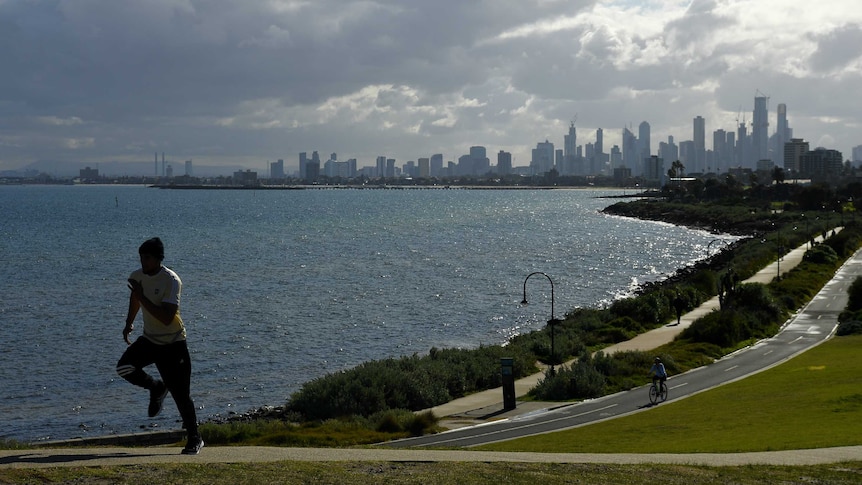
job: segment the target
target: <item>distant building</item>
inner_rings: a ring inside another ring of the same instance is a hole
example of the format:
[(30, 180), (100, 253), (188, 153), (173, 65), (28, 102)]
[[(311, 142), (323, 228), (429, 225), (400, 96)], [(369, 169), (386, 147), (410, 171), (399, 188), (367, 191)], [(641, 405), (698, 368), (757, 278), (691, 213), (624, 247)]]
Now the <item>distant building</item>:
[(83, 169), (79, 169), (79, 177), (82, 182), (93, 181), (98, 180), (100, 176), (99, 175), (99, 169), (93, 169), (88, 166)]
[(190, 177), (193, 176), (193, 169), (192, 160), (188, 160), (186, 161), (185, 162), (185, 175)]
[(512, 153), (500, 150), (497, 156), (497, 173), (502, 176), (508, 175), (512, 173)]
[(632, 172), (630, 168), (623, 166), (614, 168), (613, 173), (613, 177), (616, 184), (621, 185), (626, 185), (631, 178)]
[(852, 161), (855, 162), (862, 162), (862, 145), (860, 145), (852, 148)]
[(814, 150), (807, 152), (800, 157), (800, 170), (803, 175), (813, 179), (820, 178), (833, 177), (841, 174), (843, 170), (843, 157), (840, 151), (819, 147)]
[(430, 178), (430, 158), (418, 158), (418, 178)]
[(639, 152), (641, 159), (646, 159), (652, 155), (651, 144), (651, 128), (649, 122), (644, 121), (639, 124), (638, 139)]
[(284, 167), (284, 163), (283, 159), (279, 159), (278, 161), (270, 164), (270, 177), (273, 179), (285, 179)]
[(809, 151), (809, 143), (801, 139), (795, 138), (784, 144), (783, 166), (785, 170), (789, 170), (796, 174), (798, 174), (801, 170), (801, 157)]
[(300, 152), (299, 155), (299, 177), (304, 180), (306, 177), (306, 166), (308, 161), (306, 152)]
[(751, 161), (754, 162), (761, 160), (769, 159), (768, 146), (768, 128), (769, 124), (768, 119), (768, 97), (758, 95), (755, 99), (755, 105), (753, 114), (752, 133), (752, 145), (753, 151)]
[(673, 136), (669, 136), (667, 142), (660, 142), (659, 146), (658, 157), (672, 162), (679, 160), (679, 148), (674, 142)]
[(430, 175), (433, 177), (442, 177), (445, 175), (443, 167), (443, 154), (435, 154), (430, 157)]
[(541, 175), (550, 172), (554, 164), (554, 156), (555, 152), (554, 148), (554, 144), (547, 140), (537, 144), (536, 148), (532, 150), (532, 159), (530, 163), (531, 170), (533, 174)]
[(776, 165), (772, 160), (768, 159), (759, 160), (756, 165), (756, 170), (759, 172), (767, 172), (771, 173)]
[(258, 184), (258, 176), (257, 172), (253, 172), (249, 170), (244, 171), (237, 171), (233, 173), (233, 181), (235, 185), (249, 186), (253, 186)]
[(694, 143), (693, 152), (690, 156), (688, 162), (690, 166), (689, 172), (705, 172), (707, 168), (706, 159), (706, 155), (705, 138), (706, 134), (705, 125), (705, 119), (701, 116), (696, 116), (693, 121), (693, 141)]
[(664, 180), (666, 175), (664, 167), (664, 161), (662, 158), (652, 155), (644, 159), (644, 171), (643, 175), (644, 179), (659, 186), (664, 185)]

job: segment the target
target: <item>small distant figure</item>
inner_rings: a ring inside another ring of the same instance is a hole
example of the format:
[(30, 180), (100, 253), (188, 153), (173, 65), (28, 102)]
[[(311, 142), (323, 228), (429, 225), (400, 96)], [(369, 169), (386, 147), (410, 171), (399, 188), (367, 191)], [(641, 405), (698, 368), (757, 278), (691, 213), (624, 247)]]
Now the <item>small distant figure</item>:
[(660, 357), (655, 357), (654, 362), (649, 372), (652, 374), (652, 381), (654, 386), (658, 380), (663, 384), (667, 378), (667, 373), (665, 367), (661, 361)]
[[(186, 340), (186, 333), (179, 309), (182, 283), (177, 273), (162, 265), (164, 257), (164, 244), (156, 237), (146, 240), (139, 248), (140, 268), (132, 272), (128, 280), (128, 286), (131, 291), (123, 338), (129, 346), (118, 361), (116, 370), (119, 375), (131, 383), (150, 391), (148, 417), (154, 417), (160, 413), (164, 398), (170, 392), (176, 404), (188, 435), (188, 441), (181, 453), (195, 455), (199, 453), (204, 444), (198, 430), (195, 407), (190, 395), (191, 362)], [(129, 337), (134, 328), (134, 322), (139, 311), (142, 310), (143, 334), (133, 344)], [(142, 369), (155, 363), (162, 380), (153, 378)]]

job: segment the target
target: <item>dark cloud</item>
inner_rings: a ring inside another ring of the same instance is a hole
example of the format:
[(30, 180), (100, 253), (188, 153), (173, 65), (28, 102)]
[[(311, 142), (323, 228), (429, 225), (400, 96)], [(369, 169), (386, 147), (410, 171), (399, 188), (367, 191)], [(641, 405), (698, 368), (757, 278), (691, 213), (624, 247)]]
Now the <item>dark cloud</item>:
[(676, 139), (688, 138), (691, 117), (701, 114), (719, 125), (739, 110), (750, 111), (755, 89), (773, 93), (773, 103), (786, 102), (797, 118), (847, 117), (845, 124), (809, 124), (841, 141), (843, 150), (862, 141), (851, 139), (860, 111), (856, 101), (839, 103), (840, 95), (852, 100), (859, 81), (862, 32), (852, 10), (844, 13), (845, 23), (819, 22), (793, 37), (771, 23), (751, 29), (752, 3), (737, 0), (677, 2), (653, 0), (616, 2), (535, 0), (413, 1), (275, 0), (271, 1), (189, 0), (108, 1), (104, 0), (0, 2), (0, 169), (43, 158), (71, 161), (149, 159), (153, 151), (165, 151), (177, 157), (263, 165), (262, 160), (283, 158), (294, 163), (298, 151), (340, 152), (340, 158), (358, 157), (361, 165), (380, 153), (406, 161), (442, 151), (449, 160), (476, 144), (516, 151), (520, 162), (526, 164), (530, 148), (547, 137), (559, 144), (570, 120), (576, 115), (583, 143), (592, 141), (595, 128), (603, 127), (610, 147), (622, 126), (648, 120), (657, 139), (683, 127)]

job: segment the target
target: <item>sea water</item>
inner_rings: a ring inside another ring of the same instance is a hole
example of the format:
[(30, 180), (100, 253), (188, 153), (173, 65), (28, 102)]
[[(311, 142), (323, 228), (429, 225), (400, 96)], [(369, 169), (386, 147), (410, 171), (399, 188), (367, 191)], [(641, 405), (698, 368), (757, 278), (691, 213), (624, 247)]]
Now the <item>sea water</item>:
[[(355, 190), (163, 190), (139, 186), (0, 186), (0, 400), (2, 407), (0, 438), (35, 441), (179, 428), (179, 415), (169, 398), (160, 417), (147, 418), (148, 391), (130, 385), (114, 373), (116, 362), (126, 347), (122, 334), (128, 303), (127, 277), (138, 265), (137, 247), (146, 239), (157, 235), (165, 242), (165, 265), (177, 271), (183, 282), (181, 309), (193, 362), (192, 393), (201, 420), (283, 403), (306, 381), (371, 360), (426, 353), (432, 348), (465, 348), (504, 343), (512, 336), (542, 328), (553, 315), (561, 318), (574, 307), (602, 307), (643, 282), (658, 280), (706, 256), (709, 242), (721, 236), (666, 224), (609, 216), (599, 212), (623, 192), (600, 190)], [(525, 288), (530, 306), (520, 306)], [(140, 316), (133, 338), (140, 334)]]

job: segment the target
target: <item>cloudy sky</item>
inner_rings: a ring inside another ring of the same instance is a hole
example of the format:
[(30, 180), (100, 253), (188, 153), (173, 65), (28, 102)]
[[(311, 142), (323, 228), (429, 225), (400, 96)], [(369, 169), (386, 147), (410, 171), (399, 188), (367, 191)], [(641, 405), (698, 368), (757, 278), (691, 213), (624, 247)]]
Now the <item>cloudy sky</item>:
[(359, 166), (372, 165), (378, 154), (404, 162), (442, 152), (445, 160), (455, 160), (473, 145), (484, 145), (495, 164), (497, 150), (512, 151), (516, 165), (529, 165), (530, 149), (546, 138), (560, 148), (571, 120), (577, 118), (578, 144), (593, 143), (596, 127), (604, 128), (606, 149), (620, 142), (622, 127), (651, 123), (653, 151), (670, 134), (678, 141), (692, 139), (692, 118), (706, 117), (707, 149), (714, 129), (734, 130), (737, 119), (751, 121), (755, 93), (769, 95), (770, 132), (774, 132), (776, 105), (785, 102), (794, 136), (851, 155), (851, 148), (862, 144), (862, 11), (857, 0), (629, 0), (609, 1), (573, 0), (136, 0), (0, 0), (0, 170), (18, 168), (39, 160), (65, 161), (76, 167), (112, 161), (152, 161), (156, 151), (173, 161), (194, 160), (195, 165), (241, 165), (264, 172), (267, 162), (282, 158), (292, 170), (301, 151), (319, 151), (324, 160), (334, 151), (340, 160), (357, 157)]

